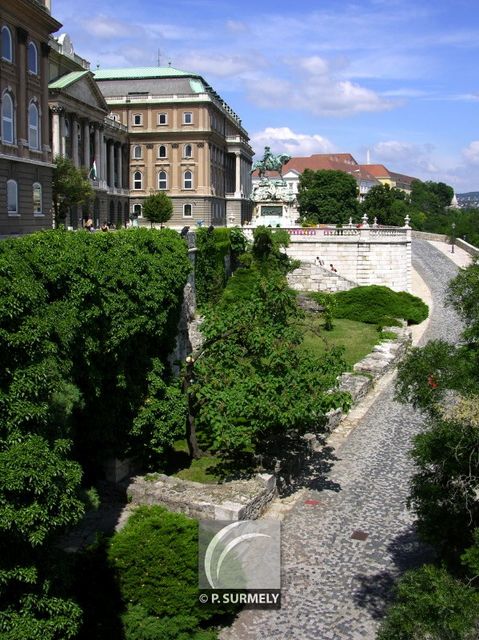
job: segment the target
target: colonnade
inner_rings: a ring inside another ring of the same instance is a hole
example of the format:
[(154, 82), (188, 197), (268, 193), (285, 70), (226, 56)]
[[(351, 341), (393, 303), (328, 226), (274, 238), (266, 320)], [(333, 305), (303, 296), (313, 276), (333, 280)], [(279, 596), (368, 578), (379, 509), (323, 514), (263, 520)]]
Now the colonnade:
[(85, 166), (90, 172), (95, 161), (96, 180), (104, 183), (109, 188), (128, 189), (128, 178), (125, 174), (124, 169), (125, 165), (124, 160), (128, 152), (128, 145), (114, 137), (115, 132), (103, 123), (93, 122), (87, 118), (79, 118), (74, 114), (68, 114), (63, 107), (52, 107), (52, 144), (53, 158), (59, 155), (70, 157), (75, 167)]

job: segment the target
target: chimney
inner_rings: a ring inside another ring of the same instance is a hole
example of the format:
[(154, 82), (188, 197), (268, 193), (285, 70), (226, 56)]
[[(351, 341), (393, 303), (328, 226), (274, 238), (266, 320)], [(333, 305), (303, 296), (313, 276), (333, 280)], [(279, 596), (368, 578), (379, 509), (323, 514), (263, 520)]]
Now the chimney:
[(47, 10), (51, 13), (51, 0), (43, 0), (43, 2)]

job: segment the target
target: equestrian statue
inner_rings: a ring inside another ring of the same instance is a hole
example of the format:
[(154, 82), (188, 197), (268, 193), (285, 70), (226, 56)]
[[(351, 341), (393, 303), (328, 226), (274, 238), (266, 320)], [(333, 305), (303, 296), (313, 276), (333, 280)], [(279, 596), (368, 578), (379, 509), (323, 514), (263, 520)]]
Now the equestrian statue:
[(266, 171), (277, 171), (282, 180), (282, 168), (291, 158), (291, 156), (284, 154), (279, 154), (277, 155), (272, 153), (269, 146), (266, 146), (262, 160), (257, 161), (252, 165), (251, 173), (258, 169), (260, 179), (261, 178), (265, 178)]

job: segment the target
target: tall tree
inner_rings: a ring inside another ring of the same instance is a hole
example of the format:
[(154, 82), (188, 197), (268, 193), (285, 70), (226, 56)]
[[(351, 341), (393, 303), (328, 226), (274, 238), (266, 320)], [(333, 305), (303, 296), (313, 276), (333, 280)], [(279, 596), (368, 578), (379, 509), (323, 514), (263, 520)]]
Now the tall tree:
[(367, 194), (361, 206), (361, 210), (369, 216), (370, 222), (376, 217), (379, 224), (387, 225), (400, 226), (404, 225), (404, 218), (408, 211), (405, 192), (395, 188), (392, 188), (388, 185), (381, 184), (371, 188)]
[(324, 170), (316, 171), (305, 169), (300, 178), (298, 195), (299, 211), (302, 219), (313, 223), (338, 224), (346, 223), (350, 217), (357, 217), (358, 211), (358, 187), (355, 178), (349, 174), (341, 171)]
[(62, 156), (56, 156), (52, 182), (52, 193), (54, 212), (55, 225), (64, 224), (71, 207), (81, 204), (87, 203), (93, 198), (94, 194), (93, 188), (89, 180), (85, 169), (77, 168), (70, 159)]
[(143, 205), (143, 216), (149, 221), (152, 227), (154, 223), (162, 225), (167, 222), (171, 218), (173, 211), (173, 205), (171, 199), (163, 192), (156, 192), (158, 193), (152, 194), (145, 199)]

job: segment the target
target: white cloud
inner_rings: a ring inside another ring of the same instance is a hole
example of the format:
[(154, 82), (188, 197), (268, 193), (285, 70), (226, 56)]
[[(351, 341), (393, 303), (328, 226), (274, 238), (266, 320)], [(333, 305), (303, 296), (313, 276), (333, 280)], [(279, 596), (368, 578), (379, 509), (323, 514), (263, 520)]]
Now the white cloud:
[(317, 153), (330, 153), (334, 151), (334, 145), (326, 138), (318, 134), (307, 134), (297, 133), (293, 131), (288, 127), (267, 127), (262, 131), (254, 133), (251, 138), (251, 143), (259, 154), (264, 146), (271, 146), (273, 151), (277, 153), (285, 152), (293, 156), (308, 156)]
[(310, 56), (312, 57), (301, 58), (298, 63), (300, 68), (309, 73), (315, 75), (326, 75), (329, 71), (329, 63), (323, 58), (319, 56)]
[(260, 57), (247, 54), (243, 55), (226, 54), (217, 52), (197, 51), (189, 51), (178, 59), (180, 68), (182, 66), (188, 69), (207, 76), (226, 77), (230, 78), (250, 72), (256, 68), (261, 66), (265, 63)]
[(248, 27), (245, 22), (229, 19), (231, 20), (227, 20), (226, 25), (227, 29), (234, 33), (242, 33), (248, 30)]
[[(86, 32), (96, 37), (104, 39), (114, 39), (116, 38), (132, 36), (132, 25), (113, 19), (109, 16), (100, 15), (81, 22)], [(137, 30), (135, 35), (138, 35)]]
[(371, 148), (371, 163), (384, 163), (390, 170), (411, 175), (423, 179), (430, 179), (439, 180), (437, 176), (442, 170), (440, 164), (435, 156), (435, 149), (433, 145), (427, 144), (422, 145), (396, 140), (391, 140), (378, 143)]
[(479, 165), (479, 141), (472, 141), (467, 148), (462, 150), (462, 154), (465, 160), (469, 163), (473, 165)]

